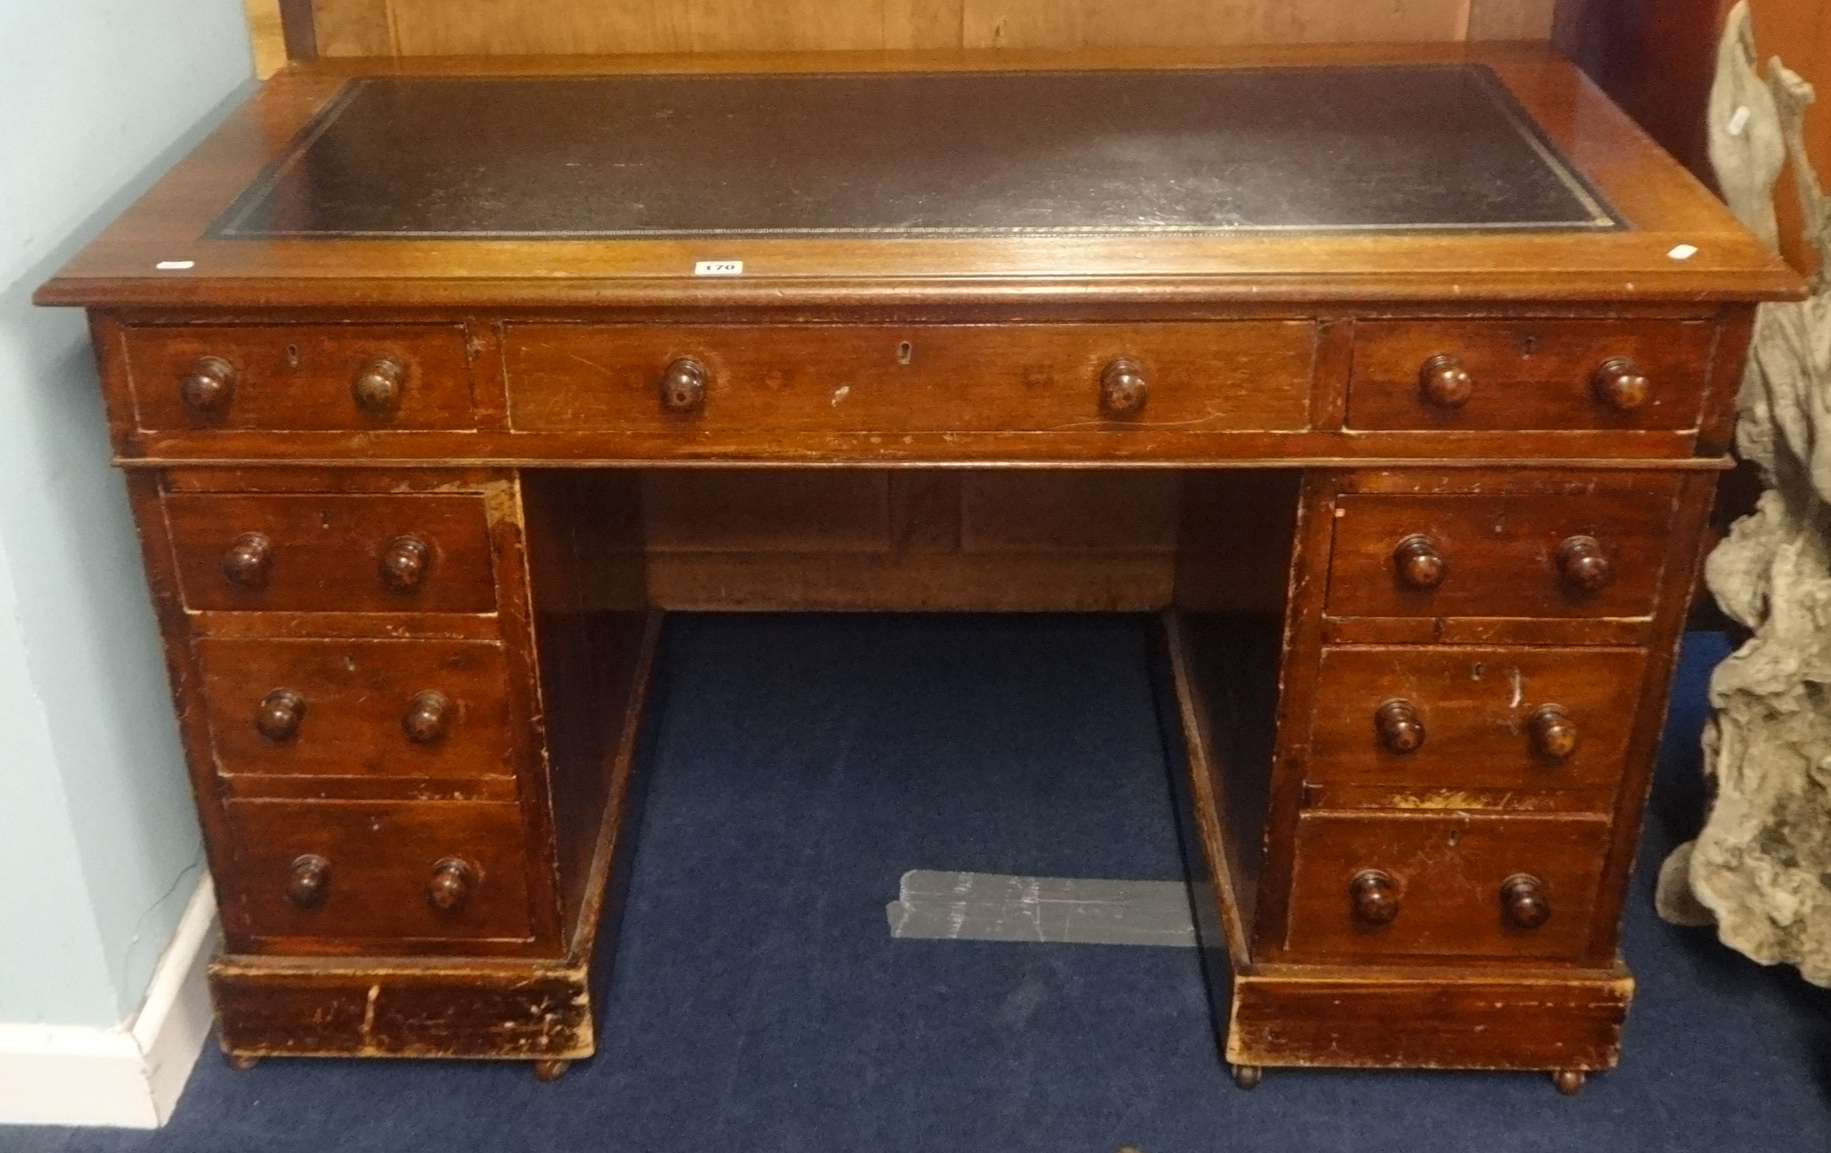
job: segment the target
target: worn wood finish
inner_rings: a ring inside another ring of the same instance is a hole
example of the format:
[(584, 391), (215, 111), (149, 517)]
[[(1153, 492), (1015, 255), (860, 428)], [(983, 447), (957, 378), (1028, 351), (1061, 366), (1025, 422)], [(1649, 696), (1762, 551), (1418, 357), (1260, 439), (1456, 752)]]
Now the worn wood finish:
[(1266, 966), (1236, 978), (1226, 1046), (1227, 1060), (1242, 1066), (1339, 1065), (1363, 1067), (1604, 1070), (1618, 1063), (1621, 1027), (1633, 994), (1633, 979), (1619, 966), (1595, 972), (1548, 971), (1474, 972), (1454, 968), (1395, 970), (1314, 966)]
[[(1197, 843), (1215, 883), (1231, 970), (1228, 1056), (1245, 1086), (1266, 1066), (1323, 1064), (1555, 1069), (1565, 1090), (1614, 1060), (1631, 983), (1614, 960), (1616, 930), (1675, 648), (1755, 302), (1798, 294), (1800, 284), (1568, 66), (1535, 47), (1398, 46), (1209, 50), (318, 62), (283, 73), (38, 296), (90, 308), (112, 441), (129, 477), (230, 951), (212, 971), (230, 1053), (499, 1056), (534, 1060), (545, 1077), (592, 1050), (596, 934), (611, 931), (639, 793), (632, 776), (660, 607), (1166, 609), (1172, 687), (1187, 740)], [(1188, 67), (1482, 61), (1628, 225), (1618, 230), (1041, 236), (657, 239), (214, 239), (208, 226), (350, 76)], [(323, 45), (381, 36), (391, 52), (472, 9), (402, 1), (376, 9), (322, 2), (310, 11)], [(1016, 5), (975, 28), (1000, 42), (1077, 43), (1113, 36), (1104, 15)], [(1529, 23), (1541, 12), (1456, 4), (1455, 37)], [(742, 276), (694, 277), (697, 260), (743, 260)], [(815, 9), (792, 5), (767, 16), (783, 37)]]
[[(1294, 845), (1293, 901), (1285, 955), (1292, 960), (1379, 963), (1411, 958), (1456, 957), (1471, 960), (1539, 959), (1576, 961), (1584, 958), (1599, 881), (1598, 861), (1610, 832), (1606, 818), (1475, 814), (1464, 812), (1399, 814), (1306, 812), (1299, 824)], [(1502, 884), (1519, 873), (1541, 880), (1553, 904), (1551, 919), (1532, 929), (1509, 923), (1503, 908)], [(1351, 890), (1355, 877), (1368, 869), (1385, 873), (1393, 884), (1391, 914), (1383, 922), (1357, 915)]]
[[(1302, 428), (1306, 420), (1314, 336), (1309, 323), (1269, 321), (1155, 326), (801, 327), (771, 330), (511, 324), (504, 333), (512, 426), (518, 431), (545, 432), (602, 429), (665, 435), (684, 443), (722, 434), (863, 432), (952, 433), (1066, 429), (1174, 427), (1189, 432)], [(1135, 405), (1117, 411), (1102, 401), (1102, 372), (1122, 361), (1135, 364), (1141, 376)], [(664, 370), (681, 361), (703, 366), (704, 386), (691, 403), (670, 406), (661, 394)]]
[[(275, 639), (200, 639), (197, 643), (217, 767), (224, 776), (294, 774), (327, 776), (472, 777), (515, 775), (510, 737), (515, 722), (508, 710), (506, 661), (501, 644), (475, 641)], [(269, 736), (260, 731), (256, 717), (259, 701), (281, 690), (299, 695), (302, 717), (291, 733)], [(437, 694), (445, 704), (435, 710), (425, 695)]]
[[(1547, 790), (1601, 790), (1599, 812), (1609, 808), (1639, 695), (1643, 657), (1638, 649), (1611, 649), (1434, 647), (1332, 647), (1324, 651), (1319, 671), (1318, 708), (1306, 783), (1311, 786), (1384, 786), (1383, 807), (1427, 807), (1453, 809), (1486, 808), (1482, 793), (1463, 794), (1465, 788), (1508, 800)], [(1401, 752), (1382, 744), (1374, 718), (1381, 705), (1396, 699), (1414, 706), (1422, 733), (1415, 745)], [(1559, 707), (1576, 733), (1568, 745), (1549, 745), (1533, 718), (1547, 705)]]

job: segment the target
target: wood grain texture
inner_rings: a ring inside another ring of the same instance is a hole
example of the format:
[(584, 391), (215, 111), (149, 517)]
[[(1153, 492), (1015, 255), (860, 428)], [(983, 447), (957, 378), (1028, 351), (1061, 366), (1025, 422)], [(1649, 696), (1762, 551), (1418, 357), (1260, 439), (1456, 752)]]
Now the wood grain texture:
[(1331, 0), (1147, 0), (1142, 5), (1062, 4), (1036, 0), (802, 0), (776, 4), (753, 0), (598, 0), (568, 5), (541, 0), (315, 0), (321, 51), (328, 55), (510, 55), (987, 47), (1016, 48), (1271, 44), (1304, 42), (1451, 41), (1474, 35), (1489, 39), (1542, 39), (1551, 24), (1547, 0), (1478, 0), (1471, 17), (1468, 0), (1398, 0), (1376, 5), (1344, 4)]
[(265, 80), (286, 65), (287, 59), (287, 45), (279, 0), (244, 0), (244, 9), (249, 31), (250, 41), (256, 79)]

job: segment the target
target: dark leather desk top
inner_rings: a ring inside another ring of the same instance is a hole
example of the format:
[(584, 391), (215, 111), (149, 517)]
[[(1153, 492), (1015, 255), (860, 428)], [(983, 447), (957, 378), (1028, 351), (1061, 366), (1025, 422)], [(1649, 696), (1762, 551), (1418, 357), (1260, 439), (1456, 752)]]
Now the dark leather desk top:
[(219, 237), (586, 237), (1194, 232), (1252, 230), (1613, 229), (1611, 214), (1538, 133), (1490, 71), (1476, 64), (1170, 71), (357, 79), (300, 134), (298, 145), (236, 201), (215, 228)]

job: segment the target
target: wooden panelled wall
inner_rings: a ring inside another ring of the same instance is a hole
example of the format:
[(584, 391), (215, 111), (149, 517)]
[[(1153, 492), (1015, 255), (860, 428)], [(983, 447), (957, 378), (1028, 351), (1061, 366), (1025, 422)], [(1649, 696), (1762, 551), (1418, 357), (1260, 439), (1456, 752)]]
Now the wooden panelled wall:
[(1556, 0), (247, 0), (257, 36), (278, 39), (270, 14), (282, 8), (295, 43), (309, 37), (322, 55), (559, 54), (981, 47), (1045, 48), (1355, 41), (1450, 41), (1468, 39), (1543, 39), (1549, 35)]

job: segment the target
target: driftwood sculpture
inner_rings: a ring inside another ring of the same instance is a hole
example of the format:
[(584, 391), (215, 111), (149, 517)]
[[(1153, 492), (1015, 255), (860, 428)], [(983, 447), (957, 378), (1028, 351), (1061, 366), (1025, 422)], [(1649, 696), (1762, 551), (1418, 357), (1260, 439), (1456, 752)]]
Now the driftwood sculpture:
[(1743, 222), (1777, 248), (1772, 189), (1787, 158), (1792, 164), (1807, 235), (1822, 263), (1807, 301), (1762, 306), (1742, 385), (1737, 440), (1740, 455), (1760, 467), (1766, 487), (1753, 514), (1741, 519), (1706, 562), (1707, 584), (1725, 613), (1754, 634), (1713, 672), (1709, 692), (1713, 711), (1703, 738), (1704, 770), (1714, 789), (1705, 825), (1696, 840), (1675, 850), (1661, 870), (1658, 901), (1661, 914), (1676, 923), (1715, 924), (1722, 941), (1761, 963), (1791, 962), (1815, 984), (1831, 985), (1831, 301), (1824, 269), (1831, 266), (1831, 210), (1804, 150), (1802, 124), (1813, 88), (1773, 58), (1764, 81), (1757, 73), (1751, 20), (1744, 2), (1731, 12), (1720, 49), (1710, 108), (1710, 156), (1727, 201)]

